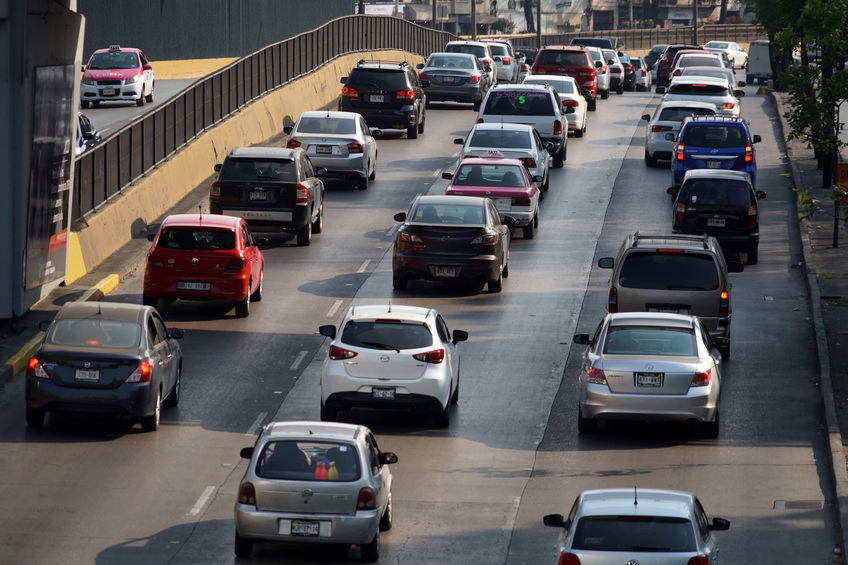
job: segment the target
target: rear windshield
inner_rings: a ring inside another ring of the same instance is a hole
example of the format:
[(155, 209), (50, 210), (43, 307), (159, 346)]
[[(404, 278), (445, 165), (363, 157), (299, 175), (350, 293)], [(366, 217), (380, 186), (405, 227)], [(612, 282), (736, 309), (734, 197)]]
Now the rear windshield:
[(482, 165), (475, 164), (471, 165), (462, 165), (451, 183), (455, 186), (524, 187), (523, 176), (519, 167), (515, 165)]
[(664, 121), (674, 121), (681, 122), (686, 116), (701, 115), (714, 115), (715, 111), (711, 109), (690, 108), (682, 107), (667, 107), (662, 110), (660, 114), (659, 120)]
[(400, 70), (382, 69), (363, 69), (359, 68), (352, 71), (346, 83), (348, 85), (354, 85), (363, 89), (399, 90), (408, 88), (405, 71)]
[(96, 70), (105, 69), (132, 69), (140, 67), (138, 55), (133, 52), (104, 52), (102, 53), (95, 53), (91, 58), (86, 69)]
[(345, 443), (318, 441), (277, 440), (266, 444), (257, 460), (255, 472), (257, 476), (269, 479), (305, 481), (320, 481), (347, 482), (358, 480), (360, 476), (360, 463), (355, 447)]
[(497, 130), (478, 130), (474, 132), (470, 141), (469, 146), (474, 147), (480, 147), (512, 149), (529, 149), (531, 146), (531, 138), (528, 131), (520, 131), (499, 129)]
[(626, 257), (619, 276), (619, 284), (625, 288), (659, 290), (716, 290), (719, 286), (719, 276), (717, 262), (709, 255), (693, 253), (649, 251), (629, 253)]
[(536, 63), (544, 65), (569, 66), (590, 66), (585, 52), (569, 51), (551, 51), (543, 50), (538, 55), (535, 61)]
[(172, 249), (195, 250), (231, 250), (235, 248), (235, 232), (228, 230), (181, 228), (170, 228), (165, 230), (159, 235), (158, 246)]
[(723, 67), (713, 67), (712, 69), (700, 67), (695, 67), (693, 68), (684, 68), (682, 71), (681, 76), (693, 76), (693, 75), (726, 79), (732, 80), (732, 75), (730, 72), (723, 70)]
[(421, 323), (410, 323), (392, 320), (377, 320), (373, 321), (351, 321), (347, 323), (342, 333), (341, 340), (344, 344), (359, 347), (382, 350), (403, 350), (424, 348), (433, 345), (433, 338), (427, 326)]
[(431, 57), (426, 64), (427, 67), (436, 68), (459, 69), (474, 69), (476, 68), (472, 59), (461, 56), (437, 55)]
[(489, 48), (494, 56), (508, 56), (509, 53), (505, 45), (501, 44), (490, 44)]
[(688, 205), (723, 206), (729, 206), (747, 208), (754, 204), (750, 186), (742, 181), (723, 179), (693, 180), (685, 182), (681, 188), (678, 200)]
[(680, 57), (678, 64), (679, 67), (694, 66), (704, 66), (721, 67), (723, 66), (719, 58), (709, 56), (685, 55)]
[(297, 132), (302, 133), (329, 134), (336, 134), (347, 135), (355, 133), (355, 123), (354, 119), (327, 117), (303, 117), (300, 121), (297, 127)]
[(591, 46), (605, 48), (609, 49), (613, 48), (612, 43), (609, 39), (597, 38), (573, 38), (571, 42), (572, 45), (576, 45)]
[(499, 90), (491, 91), (488, 97), (484, 113), (491, 115), (554, 116), (554, 108), (548, 92), (539, 90), (511, 90)]
[(696, 549), (693, 526), (688, 520), (680, 518), (641, 516), (592, 516), (582, 518), (578, 521), (572, 547), (581, 550), (633, 552), (690, 552)]
[(450, 52), (467, 53), (475, 55), (479, 58), (486, 58), (489, 54), (484, 46), (461, 44), (457, 44), (453, 45), (447, 45), (445, 49), (446, 52)]
[(710, 96), (728, 96), (728, 90), (726, 86), (705, 84), (676, 84), (669, 87), (668, 92), (670, 94), (690, 94)]
[(293, 182), (298, 181), (295, 161), (291, 159), (237, 158), (229, 158), (224, 163), (220, 173), (220, 181), (269, 180), (275, 180)]
[(417, 223), (428, 224), (457, 225), (472, 225), (479, 226), (485, 224), (484, 209), (481, 205), (468, 206), (470, 205), (425, 204), (415, 208), (411, 215), (410, 221)]
[(740, 127), (728, 125), (690, 125), (686, 126), (682, 138), (684, 144), (700, 147), (717, 148), (738, 148), (745, 147), (747, 141), (745, 133)]
[(141, 333), (139, 325), (134, 322), (111, 320), (105, 320), (98, 317), (86, 319), (62, 319), (55, 324), (45, 340), (46, 343), (65, 346), (94, 346), (110, 348), (135, 348), (139, 346)]
[(617, 327), (613, 326), (609, 330), (604, 343), (604, 354), (644, 355), (693, 356), (698, 353), (693, 330), (684, 328), (650, 327), (628, 326)]

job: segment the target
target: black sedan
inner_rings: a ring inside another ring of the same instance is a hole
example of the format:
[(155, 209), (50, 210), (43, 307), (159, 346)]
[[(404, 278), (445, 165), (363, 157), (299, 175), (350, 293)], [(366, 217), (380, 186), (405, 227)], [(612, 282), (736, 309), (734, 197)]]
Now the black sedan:
[(635, 72), (634, 66), (628, 55), (624, 54), (619, 56), (623, 67), (624, 76), (623, 79), (623, 85), (625, 90), (633, 91), (637, 90), (635, 76)]
[(413, 201), (408, 211), (395, 214), (394, 219), (403, 223), (396, 235), (393, 254), (393, 288), (400, 290), (406, 288), (408, 280), (413, 279), (454, 282), (471, 282), (482, 288), (487, 282), (489, 292), (501, 292), (502, 278), (508, 276), (510, 231), (515, 219), (508, 216), (501, 217), (491, 199), (480, 197), (437, 195), (420, 195)]
[(133, 304), (98, 302), (73, 302), (64, 305), (52, 322), (44, 323), (45, 338), (28, 364), (25, 389), (26, 415), (27, 425), (41, 427), (46, 411), (79, 412), (108, 414), (139, 421), (146, 432), (158, 429), (162, 404), (173, 407), (179, 403), (182, 358), (181, 349), (176, 340), (184, 336), (181, 329), (167, 329), (158, 312), (152, 307)]
[(419, 79), (428, 81), (429, 85), (425, 89), (428, 104), (435, 101), (450, 101), (472, 103), (474, 111), (479, 111), (480, 105), (490, 86), (488, 76), (490, 68), (484, 66), (476, 56), (465, 53), (457, 53), (440, 52), (431, 54), (426, 63), (417, 65), (420, 70)]

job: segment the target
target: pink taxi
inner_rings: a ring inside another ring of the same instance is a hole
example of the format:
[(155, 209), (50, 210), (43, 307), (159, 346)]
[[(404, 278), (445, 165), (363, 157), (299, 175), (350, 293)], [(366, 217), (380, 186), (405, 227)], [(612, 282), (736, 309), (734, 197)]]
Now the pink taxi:
[(509, 216), (515, 219), (514, 226), (522, 228), (524, 239), (532, 239), (539, 222), (539, 203), (541, 194), (536, 183), (542, 183), (542, 177), (532, 177), (521, 160), (504, 158), (498, 151), (491, 151), (484, 157), (469, 157), (462, 160), (453, 173), (444, 172), (441, 177), (451, 181), (446, 190), (446, 195), (459, 195), (491, 198), (501, 216)]
[(87, 65), (83, 66), (83, 74), (80, 97), (82, 107), (97, 106), (103, 101), (134, 101), (137, 106), (143, 106), (145, 102), (153, 102), (155, 80), (152, 66), (143, 52), (137, 48), (123, 48), (118, 45), (112, 45), (107, 49), (101, 49), (94, 52)]

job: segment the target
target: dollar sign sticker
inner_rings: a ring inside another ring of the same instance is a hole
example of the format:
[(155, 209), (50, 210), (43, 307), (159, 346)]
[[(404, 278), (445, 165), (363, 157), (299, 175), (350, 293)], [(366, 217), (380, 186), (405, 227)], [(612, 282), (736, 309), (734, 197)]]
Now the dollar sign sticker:
[(519, 96), (518, 101), (519, 99), (519, 103), (523, 105), (525, 102), (525, 98), (522, 94), (522, 96)]

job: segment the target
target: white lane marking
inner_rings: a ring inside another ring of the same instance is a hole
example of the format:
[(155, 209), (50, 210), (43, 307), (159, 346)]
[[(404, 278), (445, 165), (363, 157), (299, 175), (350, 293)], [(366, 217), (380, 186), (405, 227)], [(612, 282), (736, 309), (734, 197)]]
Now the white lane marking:
[(394, 232), (399, 228), (399, 224), (396, 224), (391, 227), (385, 232), (385, 237), (392, 237), (394, 236)]
[(512, 532), (514, 528), (521, 501), (521, 497), (519, 496), (514, 497), (514, 498), (511, 510), (507, 516), (507, 520), (504, 529), (505, 532)]
[(436, 169), (433, 173), (432, 177), (438, 177), (440, 175), (441, 171), (441, 169)]
[(306, 350), (302, 350), (295, 359), (291, 366), (290, 365), (290, 370), (297, 370), (300, 364), (306, 356), (308, 352)]
[(325, 317), (329, 318), (333, 317), (341, 306), (342, 304), (342, 300), (336, 300), (330, 308), (326, 314)]
[(261, 427), (264, 421), (267, 416), (267, 412), (263, 411), (257, 417), (253, 423), (245, 433), (245, 435), (256, 435)]
[(208, 486), (203, 492), (197, 501), (188, 514), (190, 516), (195, 516), (199, 515), (202, 510), (206, 505), (214, 494), (216, 490), (216, 486)]
[(356, 272), (359, 273), (363, 273), (366, 269), (370, 263), (370, 259), (366, 259)]

